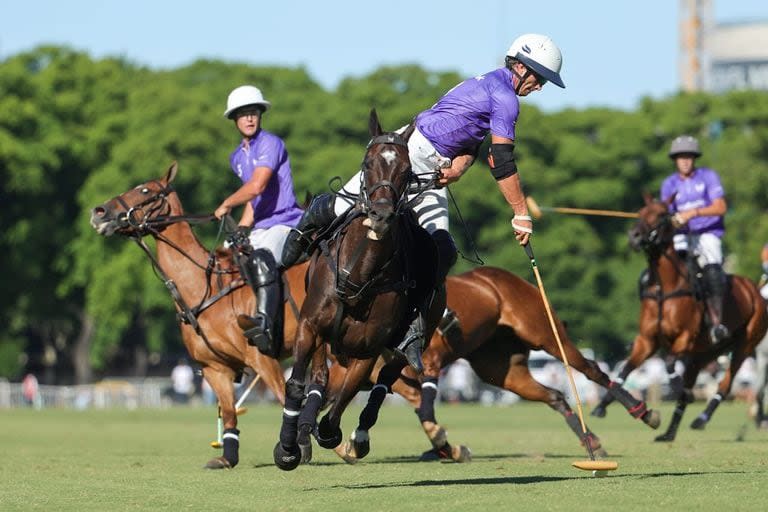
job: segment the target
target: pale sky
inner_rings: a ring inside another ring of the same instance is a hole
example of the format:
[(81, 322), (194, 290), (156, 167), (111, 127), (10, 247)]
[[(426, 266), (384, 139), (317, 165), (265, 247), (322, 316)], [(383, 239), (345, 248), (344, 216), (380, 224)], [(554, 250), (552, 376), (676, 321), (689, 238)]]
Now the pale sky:
[[(534, 32), (548, 35), (561, 47), (565, 61), (561, 73), (567, 87), (564, 91), (551, 85), (525, 99), (547, 110), (600, 106), (633, 109), (641, 97), (663, 98), (678, 91), (678, 0), (649, 0), (638, 2), (601, 0), (517, 2), (506, 0), (483, 0), (472, 2), (449, 0), (392, 0), (385, 2), (326, 0), (319, 2), (289, 2), (170, 0), (40, 0), (33, 2), (2, 0), (0, 10), (0, 60), (43, 44), (66, 45), (95, 57), (118, 56), (155, 69), (181, 67), (203, 57), (259, 65), (303, 66), (323, 86), (332, 90), (343, 77), (364, 75), (384, 64), (416, 63), (432, 71), (458, 71), (464, 78), (484, 73), (499, 66), (510, 43), (520, 34)], [(713, 0), (715, 22), (768, 20), (768, 0)]]

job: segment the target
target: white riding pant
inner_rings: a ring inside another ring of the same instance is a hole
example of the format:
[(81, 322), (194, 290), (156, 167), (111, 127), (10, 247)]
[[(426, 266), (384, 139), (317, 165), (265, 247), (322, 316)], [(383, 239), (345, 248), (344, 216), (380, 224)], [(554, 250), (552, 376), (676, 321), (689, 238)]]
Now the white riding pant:
[(677, 251), (692, 251), (693, 255), (697, 257), (697, 261), (701, 268), (709, 264), (715, 264), (722, 265), (723, 261), (722, 246), (721, 239), (716, 235), (709, 233), (704, 233), (700, 234), (676, 234), (673, 239), (674, 249)]
[[(420, 195), (418, 202), (412, 207), (418, 218), (419, 224), (427, 230), (430, 234), (441, 229), (448, 231), (449, 224), (447, 192), (445, 188), (427, 190)], [(408, 148), (413, 172), (418, 175), (432, 173), (439, 169), (451, 167), (451, 159), (441, 156), (430, 142), (423, 135), (419, 130), (415, 129), (408, 141)], [(344, 185), (343, 190), (348, 194), (355, 196), (359, 194), (363, 178), (363, 173), (361, 169)], [(336, 215), (340, 215), (354, 204), (353, 200), (343, 197), (337, 196), (334, 207)], [(402, 133), (407, 126), (398, 129), (396, 133)], [(410, 195), (407, 199), (412, 200), (415, 195)]]
[(768, 410), (768, 333), (766, 335), (756, 348), (755, 352), (756, 358), (756, 391), (759, 393), (762, 389), (763, 393), (763, 402), (762, 406), (764, 411)]
[(249, 236), (250, 243), (253, 249), (266, 249), (270, 251), (274, 257), (278, 266), (282, 266), (281, 257), (286, 239), (292, 228), (286, 225), (276, 225), (268, 228), (257, 228), (252, 230)]

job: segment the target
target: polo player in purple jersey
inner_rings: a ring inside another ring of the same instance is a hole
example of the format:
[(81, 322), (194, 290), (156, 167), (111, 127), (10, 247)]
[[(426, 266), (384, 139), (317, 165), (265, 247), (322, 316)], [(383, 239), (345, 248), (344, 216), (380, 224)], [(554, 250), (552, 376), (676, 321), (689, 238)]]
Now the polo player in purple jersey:
[[(562, 56), (560, 50), (548, 36), (527, 34), (516, 39), (507, 52), (504, 67), (464, 81), (449, 91), (432, 107), (416, 116), (415, 130), (407, 142), (413, 173), (422, 176), (439, 172), (438, 187), (421, 193), (417, 204), (413, 208), (420, 224), (432, 237), (440, 254), (437, 264), (438, 285), (443, 287), (445, 278), (457, 257), (457, 250), (449, 232), (448, 203), (446, 186), (460, 179), (475, 160), (480, 145), (490, 133), (491, 139), (488, 161), (502, 193), (514, 212), (512, 224), (516, 239), (524, 246), (528, 241), (532, 228), (514, 157), (515, 128), (519, 112), (518, 98), (540, 90), (549, 81), (561, 88), (565, 87), (560, 75)], [(312, 235), (355, 204), (348, 197), (355, 197), (360, 193), (361, 172), (357, 172), (344, 186), (345, 196), (323, 195), (316, 197), (294, 231), (289, 235), (282, 257), (283, 263), (287, 266), (298, 260), (309, 245)], [(420, 308), (404, 339), (396, 349), (418, 372), (422, 370), (421, 352), (425, 343), (424, 315), (429, 308), (428, 304)]]
[(254, 317), (240, 319), (247, 328), (245, 334), (250, 343), (266, 354), (276, 356), (280, 351), (282, 301), (280, 291), (279, 275), (280, 257), (288, 234), (298, 223), (303, 213), (296, 201), (289, 158), (284, 142), (280, 137), (262, 129), (261, 125), (262, 115), (271, 105), (256, 86), (244, 85), (233, 90), (229, 95), (224, 116), (234, 121), (243, 139), (230, 156), (231, 169), (244, 184), (222, 202), (213, 214), (220, 219), (234, 207), (245, 204), (238, 228), (227, 243), (248, 258), (240, 265), (244, 276), (257, 296), (257, 310)]
[(678, 228), (673, 240), (675, 250), (682, 252), (690, 251), (697, 261), (702, 270), (705, 298), (711, 326), (710, 339), (714, 343), (730, 338), (730, 332), (722, 322), (723, 297), (726, 291), (726, 277), (723, 267), (722, 237), (725, 231), (724, 218), (727, 208), (724, 190), (717, 172), (707, 167), (696, 167), (694, 160), (702, 154), (697, 139), (689, 135), (681, 135), (672, 141), (669, 156), (675, 161), (676, 172), (666, 178), (662, 184), (660, 193), (662, 201), (668, 201), (673, 198), (669, 209), (674, 215), (673, 220)]

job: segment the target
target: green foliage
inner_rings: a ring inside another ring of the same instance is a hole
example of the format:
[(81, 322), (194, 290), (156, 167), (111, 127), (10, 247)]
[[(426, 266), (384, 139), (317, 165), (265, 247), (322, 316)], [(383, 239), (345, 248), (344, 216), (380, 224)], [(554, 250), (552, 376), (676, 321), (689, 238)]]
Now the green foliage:
[[(18, 372), (19, 340), (36, 340), (67, 355), (84, 316), (95, 320), (90, 359), (97, 368), (108, 364), (130, 332), (139, 332), (151, 351), (182, 351), (169, 294), (153, 273), (143, 253), (127, 240), (100, 238), (89, 225), (89, 209), (141, 182), (160, 177), (175, 159), (181, 164), (176, 186), (188, 213), (210, 213), (239, 183), (229, 168), (228, 156), (240, 141), (232, 122), (222, 117), (228, 92), (240, 83), (257, 83), (274, 106), (263, 118), (264, 128), (284, 137), (290, 154), (298, 198), (327, 191), (333, 176), (346, 180), (359, 166), (367, 139), (367, 115), (375, 107), (386, 130), (400, 128), (462, 79), (456, 73), (428, 71), (414, 65), (385, 66), (365, 76), (345, 78), (335, 91), (325, 91), (301, 68), (262, 67), (202, 60), (175, 70), (153, 71), (116, 59), (96, 60), (67, 48), (44, 47), (0, 61), (0, 262), (5, 271), (4, 294), (0, 299), (0, 318), (8, 328), (0, 357), (0, 376)], [(752, 91), (720, 95), (682, 94), (659, 100), (646, 98), (634, 113), (601, 108), (545, 113), (522, 100), (517, 146), (519, 167), (525, 190), (542, 205), (635, 211), (642, 205), (641, 191), (658, 193), (659, 184), (674, 169), (666, 154), (670, 139), (684, 131), (699, 136), (705, 153), (700, 162), (721, 172), (730, 205), (725, 242), (734, 271), (758, 278), (758, 250), (768, 237), (768, 94)], [(533, 242), (547, 291), (560, 316), (568, 322), (572, 337), (610, 359), (621, 358), (636, 329), (638, 304), (634, 282), (645, 260), (628, 249), (625, 236), (630, 220), (545, 214), (536, 224)], [(463, 253), (471, 258), (475, 247), (485, 262), (531, 278), (530, 264), (514, 239), (508, 222), (511, 214), (486, 166), (482, 155), (462, 181), (451, 187), (459, 208), (452, 207), (452, 231)], [(195, 229), (208, 247), (217, 242), (217, 228), (212, 225)], [(462, 259), (453, 271), (466, 271), (476, 264)]]

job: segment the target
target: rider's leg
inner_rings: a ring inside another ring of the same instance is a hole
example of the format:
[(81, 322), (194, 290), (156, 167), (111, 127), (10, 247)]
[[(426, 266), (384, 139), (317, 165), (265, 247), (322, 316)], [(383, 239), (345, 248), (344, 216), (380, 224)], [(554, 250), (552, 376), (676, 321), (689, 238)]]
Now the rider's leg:
[(710, 338), (713, 343), (721, 341), (730, 337), (730, 332), (723, 323), (723, 299), (726, 292), (727, 278), (722, 266), (722, 248), (720, 238), (710, 233), (704, 233), (698, 237), (695, 250), (701, 269), (707, 308), (711, 322)]
[(254, 325), (244, 333), (250, 344), (256, 346), (263, 353), (270, 355), (276, 355), (280, 348), (276, 346), (279, 339), (280, 320), (279, 309), (282, 305), (278, 275), (277, 264), (273, 255), (268, 249), (260, 248), (254, 250), (249, 257), (247, 268), (246, 277), (253, 289), (257, 299), (257, 308), (255, 316), (250, 319)]
[(311, 243), (312, 235), (321, 229), (330, 225), (336, 217), (334, 210), (335, 195), (326, 193), (314, 197), (309, 207), (304, 213), (298, 224), (288, 235), (285, 241), (281, 257), (281, 263), (283, 268), (287, 268), (295, 264), (303, 254)]
[(422, 201), (414, 207), (419, 222), (430, 234), (436, 246), (438, 255), (436, 278), (436, 289), (430, 293), (425, 302), (419, 309), (402, 342), (396, 347), (395, 351), (403, 355), (411, 366), (420, 373), (423, 369), (421, 355), (426, 342), (425, 336), (426, 324), (425, 319), (437, 290), (443, 285), (446, 277), (457, 258), (457, 250), (452, 238), (448, 231), (447, 193), (444, 189), (429, 190), (422, 195)]

